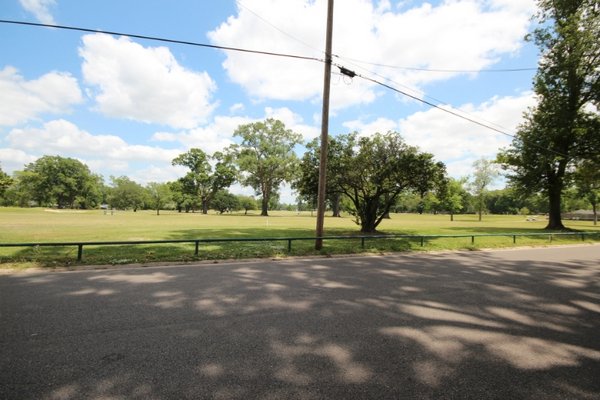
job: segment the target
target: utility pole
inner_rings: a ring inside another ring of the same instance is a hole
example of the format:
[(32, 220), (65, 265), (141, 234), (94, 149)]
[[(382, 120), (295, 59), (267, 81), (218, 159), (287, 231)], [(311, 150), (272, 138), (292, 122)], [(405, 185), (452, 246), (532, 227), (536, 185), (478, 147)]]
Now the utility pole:
[(324, 69), (323, 103), (322, 106), (322, 123), (321, 127), (320, 148), (319, 177), (318, 186), (317, 211), (317, 220), (315, 250), (321, 250), (323, 245), (323, 232), (325, 211), (326, 185), (326, 174), (328, 150), (329, 103), (332, 60), (332, 42), (333, 20), (333, 12), (334, 0), (328, 0), (326, 36), (325, 64)]

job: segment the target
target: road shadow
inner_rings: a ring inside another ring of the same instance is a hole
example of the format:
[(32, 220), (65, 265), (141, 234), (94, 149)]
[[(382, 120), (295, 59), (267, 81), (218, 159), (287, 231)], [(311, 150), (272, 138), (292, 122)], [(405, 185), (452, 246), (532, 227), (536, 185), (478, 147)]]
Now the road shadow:
[[(0, 311), (4, 354), (0, 363), (0, 398), (43, 399), (115, 398), (314, 399), (328, 398), (427, 399), (600, 399), (600, 272), (600, 257), (561, 256), (565, 249), (537, 249), (533, 257), (524, 251), (407, 254), (382, 257), (351, 257), (233, 263), (165, 268), (131, 269), (67, 273), (25, 273), (0, 276)], [(581, 249), (599, 249), (592, 245)]]

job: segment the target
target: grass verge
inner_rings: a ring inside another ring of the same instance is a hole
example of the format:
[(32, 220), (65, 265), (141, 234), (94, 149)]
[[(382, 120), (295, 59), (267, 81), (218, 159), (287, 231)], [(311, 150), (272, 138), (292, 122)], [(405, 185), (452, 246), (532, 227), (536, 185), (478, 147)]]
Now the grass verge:
[[(454, 250), (514, 247), (512, 234), (540, 233), (545, 225), (544, 218), (529, 222), (523, 216), (485, 216), (482, 222), (473, 215), (459, 215), (452, 221), (445, 215), (393, 214), (389, 220), (385, 220), (379, 227), (381, 234), (424, 235), (469, 235), (465, 237), (452, 237), (428, 238), (422, 241), (418, 238), (366, 239), (363, 247), (361, 239), (326, 240), (322, 251), (316, 251), (312, 240), (294, 240), (288, 253), (288, 241), (276, 240), (265, 242), (227, 242), (201, 243), (196, 256), (194, 243), (177, 243), (145, 245), (84, 246), (83, 261), (77, 262), (77, 246), (55, 247), (30, 247), (0, 248), (0, 268), (69, 267), (76, 265), (121, 264), (163, 262), (186, 262), (190, 261), (298, 256), (445, 250)], [(316, 220), (310, 213), (274, 212), (268, 217), (253, 215), (231, 214), (226, 215), (165, 212), (158, 216), (151, 212), (120, 211), (113, 213), (96, 210), (89, 211), (0, 208), (0, 222), (4, 228), (0, 232), (0, 243), (23, 243), (160, 240), (186, 240), (216, 238), (234, 238), (239, 239), (258, 238), (313, 237)], [(600, 228), (584, 221), (565, 221), (570, 229), (598, 233), (593, 237), (587, 236), (583, 242), (580, 236), (567, 237), (549, 236), (520, 236), (516, 238), (516, 246), (538, 246), (581, 243), (598, 243), (600, 239)], [(349, 217), (339, 218), (326, 218), (325, 227), (326, 235), (359, 235), (358, 228)], [(474, 242), (470, 235), (492, 234), (505, 236), (475, 237)]]

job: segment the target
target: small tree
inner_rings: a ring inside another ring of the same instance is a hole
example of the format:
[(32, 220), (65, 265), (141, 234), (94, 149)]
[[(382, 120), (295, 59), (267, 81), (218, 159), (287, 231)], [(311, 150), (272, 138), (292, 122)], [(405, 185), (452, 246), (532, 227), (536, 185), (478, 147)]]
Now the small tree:
[(464, 185), (468, 179), (465, 178), (459, 179), (449, 178), (446, 184), (445, 189), (442, 193), (441, 205), (442, 209), (446, 210), (450, 215), (450, 220), (454, 222), (454, 214), (459, 213), (464, 207), (464, 199), (466, 192)]
[(488, 187), (496, 180), (499, 174), (497, 169), (493, 161), (482, 158), (473, 163), (474, 173), (470, 185), (471, 192), (475, 197), (477, 204), (478, 217), (479, 221), (482, 221), (482, 214), (485, 207), (485, 199), (488, 191)]
[(236, 197), (238, 198), (238, 202), (240, 206), (244, 211), (244, 215), (248, 215), (248, 211), (255, 210), (257, 209), (257, 202), (255, 198), (251, 196), (239, 195)]
[(224, 190), (216, 192), (211, 202), (211, 208), (222, 214), (227, 211), (234, 211), (239, 209), (240, 205), (237, 197), (229, 192)]
[(151, 207), (156, 210), (156, 215), (160, 215), (160, 209), (164, 207), (172, 198), (172, 194), (168, 183), (164, 183), (150, 182), (146, 186), (148, 196)]

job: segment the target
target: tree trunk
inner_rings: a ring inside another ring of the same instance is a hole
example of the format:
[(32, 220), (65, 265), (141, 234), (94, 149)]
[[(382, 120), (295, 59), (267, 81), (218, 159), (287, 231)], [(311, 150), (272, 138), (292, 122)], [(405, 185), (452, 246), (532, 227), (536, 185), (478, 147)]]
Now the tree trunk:
[(594, 218), (594, 222), (593, 220), (594, 225), (597, 225), (598, 220), (597, 211), (596, 203), (593, 203), (592, 206)]
[(549, 189), (548, 195), (549, 201), (549, 220), (547, 226), (544, 228), (547, 230), (565, 230), (565, 227), (562, 222), (561, 209), (561, 193), (562, 191), (560, 185), (554, 184)]
[(205, 198), (203, 198), (202, 201), (202, 214), (208, 214), (209, 202), (209, 200)]
[(268, 208), (269, 198), (267, 194), (263, 194), (262, 202), (261, 207), (261, 216), (268, 216)]
[(378, 220), (377, 216), (378, 202), (374, 200), (369, 200), (365, 199), (365, 204), (360, 216), (361, 228), (361, 233), (375, 233), (377, 225), (378, 225), (377, 220)]
[(342, 197), (338, 194), (334, 194), (332, 200), (332, 211), (333, 217), (341, 217), (341, 215), (340, 208), (341, 210), (340, 203), (340, 197)]
[(454, 215), (451, 211), (450, 216), (450, 221), (454, 221)]

